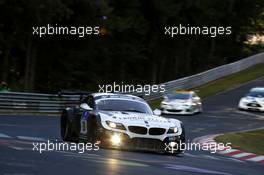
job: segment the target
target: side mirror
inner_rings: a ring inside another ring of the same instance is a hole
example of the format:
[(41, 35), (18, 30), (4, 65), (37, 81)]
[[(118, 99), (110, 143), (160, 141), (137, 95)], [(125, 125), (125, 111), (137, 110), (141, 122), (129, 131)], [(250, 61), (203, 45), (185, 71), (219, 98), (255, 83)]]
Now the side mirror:
[(81, 108), (85, 110), (94, 110), (86, 103), (81, 103), (80, 108)]
[(153, 112), (154, 115), (160, 116), (161, 114), (161, 110), (157, 109), (156, 108)]

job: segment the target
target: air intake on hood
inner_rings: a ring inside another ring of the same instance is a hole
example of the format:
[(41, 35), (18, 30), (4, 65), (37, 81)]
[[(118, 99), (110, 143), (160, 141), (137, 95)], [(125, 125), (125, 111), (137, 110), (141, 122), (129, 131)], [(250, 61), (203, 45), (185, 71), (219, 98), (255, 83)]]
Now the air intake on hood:
[(147, 134), (147, 128), (138, 126), (128, 126), (129, 131), (137, 134)]

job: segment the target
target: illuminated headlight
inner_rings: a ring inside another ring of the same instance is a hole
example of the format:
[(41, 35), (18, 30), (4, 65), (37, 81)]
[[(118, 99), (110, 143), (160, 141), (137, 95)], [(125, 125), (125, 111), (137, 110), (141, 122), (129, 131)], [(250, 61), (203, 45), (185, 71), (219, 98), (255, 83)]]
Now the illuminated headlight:
[(188, 107), (192, 107), (194, 104), (195, 106), (195, 104), (191, 102), (186, 102), (188, 103), (185, 103), (181, 106)]
[(164, 101), (162, 101), (161, 104), (164, 105), (168, 105), (168, 103)]
[(170, 128), (169, 129), (167, 133), (169, 134), (176, 133), (178, 132), (178, 128), (176, 127), (172, 127)]
[(121, 144), (121, 138), (120, 134), (114, 134), (111, 136), (111, 140), (112, 144), (113, 145), (117, 146)]
[(107, 125), (111, 128), (115, 129), (126, 130), (126, 129), (123, 124), (119, 123), (112, 122), (110, 121), (106, 121)]
[(110, 122), (109, 125), (111, 128), (116, 128), (116, 123)]

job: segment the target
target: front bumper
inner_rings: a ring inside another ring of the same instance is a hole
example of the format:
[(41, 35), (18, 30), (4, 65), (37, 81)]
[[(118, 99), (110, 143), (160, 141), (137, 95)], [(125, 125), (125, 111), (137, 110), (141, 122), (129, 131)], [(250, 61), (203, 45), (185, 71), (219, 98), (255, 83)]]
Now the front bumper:
[(264, 112), (264, 107), (263, 103), (262, 105), (258, 103), (246, 102), (240, 101), (238, 107), (239, 109), (246, 110), (255, 111), (259, 111)]
[(194, 106), (188, 107), (174, 107), (167, 105), (161, 105), (162, 113), (165, 114), (174, 114), (187, 115), (191, 115), (196, 113), (197, 111), (198, 113), (198, 108), (197, 110)]
[[(149, 138), (139, 137), (130, 138), (127, 134), (119, 132), (106, 130), (101, 134), (100, 140), (101, 142), (100, 146), (106, 148), (111, 148), (125, 150), (137, 150), (146, 151), (167, 153), (171, 153), (171, 149), (168, 145), (172, 142), (174, 142), (178, 144), (183, 143), (185, 142), (184, 138), (184, 132), (182, 135), (178, 136), (169, 136), (167, 137), (162, 141), (158, 139)], [(114, 144), (111, 138), (115, 135), (119, 135), (120, 139), (120, 143), (118, 144)], [(183, 152), (179, 149), (176, 150), (177, 153), (181, 152)]]

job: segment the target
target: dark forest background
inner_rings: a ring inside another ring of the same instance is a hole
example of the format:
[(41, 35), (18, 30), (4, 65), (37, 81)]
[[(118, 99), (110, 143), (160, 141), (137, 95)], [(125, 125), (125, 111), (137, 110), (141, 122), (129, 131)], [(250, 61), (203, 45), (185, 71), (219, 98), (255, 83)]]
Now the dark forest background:
[[(259, 0), (0, 0), (0, 80), (8, 83), (12, 90), (21, 91), (53, 92), (59, 89), (71, 89), (96, 90), (98, 84), (112, 83), (113, 81), (133, 84), (156, 83), (164, 82), (200, 72), (217, 66), (235, 61), (242, 58), (262, 51), (263, 47), (259, 45), (251, 45), (246, 42), (249, 35), (262, 34), (264, 26), (264, 0)], [(103, 26), (108, 30), (105, 36), (88, 36), (81, 38), (74, 36), (45, 36), (40, 38), (32, 34), (32, 27), (49, 24), (67, 26)], [(179, 36), (172, 38), (164, 35), (164, 26), (177, 26), (181, 24), (196, 26), (232, 26), (232, 35), (213, 38), (209, 36)]]

